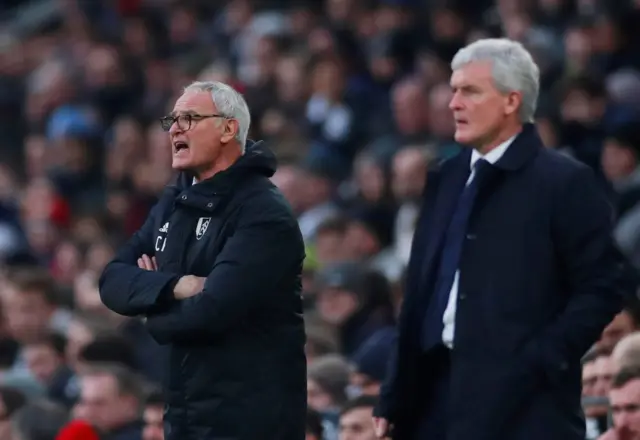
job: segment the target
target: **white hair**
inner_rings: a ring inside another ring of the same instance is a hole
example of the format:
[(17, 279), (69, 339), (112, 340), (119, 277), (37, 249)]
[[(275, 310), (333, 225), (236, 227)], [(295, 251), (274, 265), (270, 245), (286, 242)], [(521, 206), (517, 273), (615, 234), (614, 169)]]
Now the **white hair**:
[(521, 43), (505, 38), (495, 39), (480, 39), (459, 50), (451, 62), (451, 67), (454, 71), (472, 62), (487, 61), (492, 62), (492, 74), (495, 86), (501, 93), (507, 93), (515, 91), (522, 93), (522, 101), (518, 112), (521, 122), (533, 122), (536, 109), (539, 91), (539, 69), (530, 54)]
[(228, 118), (235, 119), (238, 123), (238, 131), (235, 138), (239, 143), (243, 154), (245, 147), (251, 122), (251, 115), (247, 104), (242, 95), (230, 86), (224, 83), (215, 81), (197, 81), (184, 88), (184, 92), (193, 91), (210, 93), (213, 102), (219, 114)]

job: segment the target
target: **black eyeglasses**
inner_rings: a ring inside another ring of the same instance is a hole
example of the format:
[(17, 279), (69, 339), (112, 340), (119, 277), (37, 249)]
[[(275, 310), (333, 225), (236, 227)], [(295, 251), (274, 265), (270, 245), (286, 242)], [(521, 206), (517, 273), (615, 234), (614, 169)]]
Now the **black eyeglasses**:
[(209, 118), (226, 118), (228, 117), (220, 114), (201, 115), (197, 114), (181, 114), (176, 116), (170, 115), (164, 117), (159, 120), (164, 131), (168, 132), (174, 123), (177, 123), (179, 130), (186, 131), (190, 130), (193, 121), (198, 121)]

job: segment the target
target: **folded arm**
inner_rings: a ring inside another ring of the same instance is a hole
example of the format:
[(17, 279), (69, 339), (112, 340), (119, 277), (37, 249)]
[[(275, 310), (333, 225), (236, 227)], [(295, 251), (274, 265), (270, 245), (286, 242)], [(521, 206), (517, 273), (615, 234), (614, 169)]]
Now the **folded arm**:
[(99, 281), (99, 289), (102, 302), (111, 310), (121, 315), (130, 316), (144, 315), (159, 310), (171, 300), (174, 286), (180, 277), (174, 274), (146, 270), (138, 267), (137, 259), (144, 255), (154, 255), (155, 251), (153, 246), (155, 227), (155, 217), (158, 213), (159, 205), (155, 205), (144, 224), (117, 253), (113, 260), (105, 266)]
[(278, 294), (279, 285), (285, 277), (290, 276), (301, 270), (304, 253), (304, 249), (299, 229), (293, 218), (276, 218), (256, 205), (243, 215), (234, 234), (229, 238), (215, 261), (214, 267), (206, 279), (202, 292), (173, 304), (167, 312), (150, 315), (146, 324), (152, 336), (161, 344), (176, 343), (218, 335), (237, 325), (253, 311), (257, 309)]

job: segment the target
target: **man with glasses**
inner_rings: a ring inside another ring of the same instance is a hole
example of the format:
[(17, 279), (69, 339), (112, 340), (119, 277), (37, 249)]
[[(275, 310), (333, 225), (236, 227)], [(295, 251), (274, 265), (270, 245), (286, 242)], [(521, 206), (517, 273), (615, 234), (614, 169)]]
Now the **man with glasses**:
[(170, 138), (173, 156), (173, 168), (179, 172), (177, 183), (168, 186), (141, 229), (128, 241), (106, 267), (100, 279), (100, 295), (106, 306), (121, 315), (145, 317), (148, 330), (157, 341), (170, 347), (166, 390), (165, 439), (170, 440), (209, 440), (225, 438), (240, 440), (296, 440), (304, 437), (306, 408), (306, 365), (304, 351), (305, 339), (300, 292), (304, 245), (296, 219), (283, 196), (268, 179), (275, 173), (275, 156), (261, 143), (246, 141), (250, 123), (250, 112), (242, 96), (226, 84), (215, 82), (197, 82), (187, 87), (170, 114), (160, 120)]

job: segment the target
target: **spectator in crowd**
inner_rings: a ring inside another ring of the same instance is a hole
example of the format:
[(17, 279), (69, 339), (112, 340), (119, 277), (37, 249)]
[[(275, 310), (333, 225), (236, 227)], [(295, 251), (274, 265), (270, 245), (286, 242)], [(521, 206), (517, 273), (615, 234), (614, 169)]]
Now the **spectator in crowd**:
[(64, 427), (68, 420), (68, 414), (65, 408), (55, 403), (44, 400), (28, 403), (16, 412), (11, 421), (12, 427), (12, 440), (55, 440), (60, 430)]
[(326, 355), (338, 353), (338, 343), (337, 338), (331, 328), (331, 327), (323, 323), (308, 323), (313, 319), (311, 314), (309, 314), (306, 327), (307, 341), (305, 348), (305, 352), (308, 365), (316, 359)]
[(373, 411), (378, 399), (374, 396), (360, 396), (346, 403), (343, 408), (340, 415), (339, 426), (340, 433), (339, 440), (375, 440), (377, 437), (371, 422)]
[(7, 387), (0, 387), (0, 438), (7, 439), (11, 439), (11, 420), (14, 414), (26, 404), (27, 400), (26, 396), (23, 393), (16, 389)]
[(41, 339), (28, 343), (24, 344), (24, 356), (27, 367), (32, 376), (38, 380), (45, 387), (49, 388), (64, 374), (64, 370), (66, 370), (65, 359), (66, 339), (62, 335), (55, 333), (50, 333)]
[(307, 401), (308, 407), (320, 413), (322, 417), (322, 421), (324, 429), (324, 434), (326, 438), (334, 438), (337, 432), (339, 412), (343, 404), (348, 400), (347, 389), (349, 382), (350, 366), (347, 360), (336, 354), (331, 354), (317, 358), (308, 366), (307, 377)]
[(599, 440), (622, 440), (626, 439), (633, 440), (640, 438), (640, 368), (636, 366), (621, 370), (616, 376), (613, 381), (609, 396), (613, 421), (613, 427), (601, 436)]
[(118, 365), (131, 370), (136, 370), (137, 368), (134, 350), (129, 341), (122, 336), (117, 335), (106, 335), (97, 337), (96, 339), (83, 346), (78, 355), (78, 359), (80, 363), (77, 368), (79, 372), (93, 364), (107, 364)]
[(582, 369), (582, 397), (585, 414), (587, 421), (587, 425), (591, 431), (596, 433), (591, 436), (595, 436), (606, 431), (608, 424), (609, 403), (608, 397), (615, 371), (613, 359), (610, 352), (594, 349), (583, 358)]
[(350, 369), (348, 364), (342, 357), (335, 355), (327, 355), (317, 359), (309, 365), (308, 370), (307, 389), (309, 406), (316, 411), (327, 412), (337, 411), (343, 403), (347, 400), (346, 389), (349, 382), (349, 373)]
[(106, 366), (95, 366), (82, 374), (80, 378), (80, 399), (74, 409), (74, 417), (89, 422), (99, 430), (108, 440), (137, 440), (141, 438), (142, 428), (140, 418), (143, 402), (143, 385), (136, 375), (124, 367), (117, 365), (108, 365)]
[(397, 337), (396, 331), (392, 326), (378, 331), (365, 341), (352, 358), (353, 368), (350, 379), (350, 386), (347, 391), (351, 398), (361, 395), (379, 396), (380, 388), (383, 382), (386, 377), (388, 361), (391, 356)]
[(145, 401), (143, 415), (144, 427), (142, 436), (142, 440), (164, 440), (164, 430), (163, 417), (165, 401), (162, 391), (159, 389), (155, 389), (149, 393)]
[[(47, 335), (50, 330), (65, 331), (66, 322), (61, 323), (62, 327), (56, 327), (57, 309), (57, 302), (54, 281), (45, 270), (36, 271), (24, 269), (8, 280), (2, 295), (2, 305), (7, 321), (7, 325), (10, 333), (14, 339), (22, 344), (32, 343)], [(18, 356), (13, 368), (18, 371), (26, 371), (26, 365), (23, 351)]]
[(312, 409), (308, 408), (307, 410), (306, 423), (305, 436), (305, 440), (323, 440), (323, 428), (321, 415), (316, 411)]
[(614, 369), (618, 371), (623, 368), (640, 365), (640, 332), (634, 332), (621, 339), (614, 349), (612, 354), (612, 358), (614, 365)]
[(347, 356), (351, 356), (364, 341), (379, 329), (393, 325), (395, 320), (389, 285), (388, 281), (378, 273), (367, 269), (357, 262), (345, 262), (326, 266), (317, 277), (319, 284), (316, 296), (317, 309), (320, 316), (328, 323), (333, 324), (339, 335), (341, 351)]

